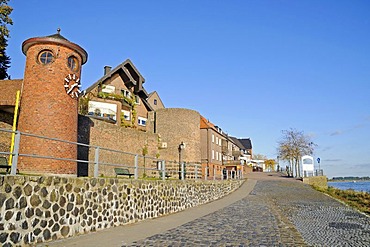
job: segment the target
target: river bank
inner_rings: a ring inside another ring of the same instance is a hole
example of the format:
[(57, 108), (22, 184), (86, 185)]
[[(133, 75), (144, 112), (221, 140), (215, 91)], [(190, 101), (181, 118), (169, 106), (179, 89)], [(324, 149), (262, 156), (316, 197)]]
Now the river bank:
[(338, 183), (342, 183), (342, 187), (340, 188), (346, 188), (344, 189), (340, 189), (336, 187), (332, 186), (334, 184), (329, 182), (328, 185), (330, 186), (326, 189), (321, 188), (317, 188), (317, 190), (326, 194), (345, 203), (346, 204), (370, 216), (370, 193), (366, 191), (357, 189), (358, 191), (357, 190), (351, 188), (354, 186), (345, 186), (343, 181)]

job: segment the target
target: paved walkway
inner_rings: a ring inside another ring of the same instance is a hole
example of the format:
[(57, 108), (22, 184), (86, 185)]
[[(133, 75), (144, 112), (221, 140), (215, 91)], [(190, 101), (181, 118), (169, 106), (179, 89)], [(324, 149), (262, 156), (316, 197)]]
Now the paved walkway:
[(253, 173), (248, 175), (248, 180), (235, 192), (228, 196), (214, 202), (170, 215), (129, 225), (109, 229), (76, 237), (45, 244), (39, 246), (370, 246), (370, 218), (359, 213), (331, 198), (294, 179), (281, 177), (277, 174)]

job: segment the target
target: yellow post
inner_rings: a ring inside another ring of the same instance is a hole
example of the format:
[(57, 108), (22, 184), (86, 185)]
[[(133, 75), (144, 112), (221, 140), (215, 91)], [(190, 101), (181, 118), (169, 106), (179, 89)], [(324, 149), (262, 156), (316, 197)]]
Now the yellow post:
[(13, 165), (12, 164), (12, 153), (14, 149), (14, 144), (15, 134), (17, 121), (18, 114), (19, 102), (20, 95), (20, 91), (18, 90), (16, 94), (16, 98), (14, 114), (13, 121), (12, 132), (13, 130), (11, 141), (10, 154), (8, 162), (9, 166)]

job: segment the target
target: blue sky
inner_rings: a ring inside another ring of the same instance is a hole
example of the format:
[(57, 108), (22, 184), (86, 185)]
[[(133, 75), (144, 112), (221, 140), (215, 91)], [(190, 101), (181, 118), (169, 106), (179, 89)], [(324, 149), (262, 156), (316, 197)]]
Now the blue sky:
[(276, 144), (282, 135), (281, 131), (293, 128), (308, 134), (317, 145), (314, 158), (321, 157), (321, 166), (328, 177), (339, 176), (370, 176), (370, 2), (366, 0), (343, 1), (290, 0), (232, 0), (228, 1), (214, 0), (101, 1), (73, 0), (56, 1), (44, 0), (10, 1), (9, 5), (15, 8), (11, 16), (15, 24), (10, 27), (11, 35), (7, 52), (13, 61), (9, 73), (13, 79), (23, 78), (25, 58), (21, 51), (21, 43), (28, 38), (54, 34), (59, 26), (63, 36), (83, 47), (89, 54), (88, 62), (84, 65), (81, 78), (83, 87), (88, 87), (102, 76), (104, 65), (117, 66), (129, 57), (146, 80), (144, 86), (148, 92), (157, 91), (167, 107), (176, 107), (194, 109), (231, 135), (240, 138), (251, 137), (254, 151), (276, 159)]

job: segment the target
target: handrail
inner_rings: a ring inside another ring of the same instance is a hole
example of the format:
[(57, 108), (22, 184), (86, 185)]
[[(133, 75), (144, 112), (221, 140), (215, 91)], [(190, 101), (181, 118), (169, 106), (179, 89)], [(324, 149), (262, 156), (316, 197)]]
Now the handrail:
[[(89, 164), (95, 164), (94, 172), (94, 176), (97, 177), (98, 175), (99, 166), (106, 166), (121, 167), (134, 168), (136, 174), (134, 179), (138, 179), (138, 169), (150, 171), (155, 171), (162, 172), (162, 179), (166, 179), (164, 175), (169, 172), (173, 174), (182, 173), (181, 179), (185, 179), (185, 169), (187, 175), (195, 175), (196, 179), (198, 179), (198, 175), (201, 174), (201, 168), (200, 164), (196, 164), (195, 162), (182, 162), (181, 169), (179, 172), (177, 167), (173, 168), (169, 167), (167, 168), (165, 164), (179, 164), (175, 161), (168, 161), (154, 157), (150, 156), (132, 153), (99, 146), (65, 140), (28, 133), (1, 128), (0, 127), (0, 132), (3, 132), (15, 134), (17, 141), (13, 152), (6, 152), (0, 151), (0, 154), (5, 155), (13, 155), (13, 163), (12, 168), (11, 175), (16, 175), (18, 157), (27, 157), (43, 159), (55, 160), (73, 162)], [(84, 147), (91, 148), (95, 149), (95, 160), (85, 160), (41, 155), (35, 154), (31, 154), (19, 153), (19, 140), (21, 136), (26, 136), (31, 137), (64, 143)], [(118, 163), (111, 163), (99, 160), (99, 152), (104, 151), (133, 156), (134, 160), (134, 165), (129, 165)], [(138, 158), (144, 158), (152, 161), (156, 161), (161, 162), (161, 166), (156, 168), (154, 167), (150, 167), (154, 164), (149, 163), (148, 167), (139, 167), (138, 162)], [(185, 168), (185, 163), (187, 167), (193, 166), (193, 169)]]

